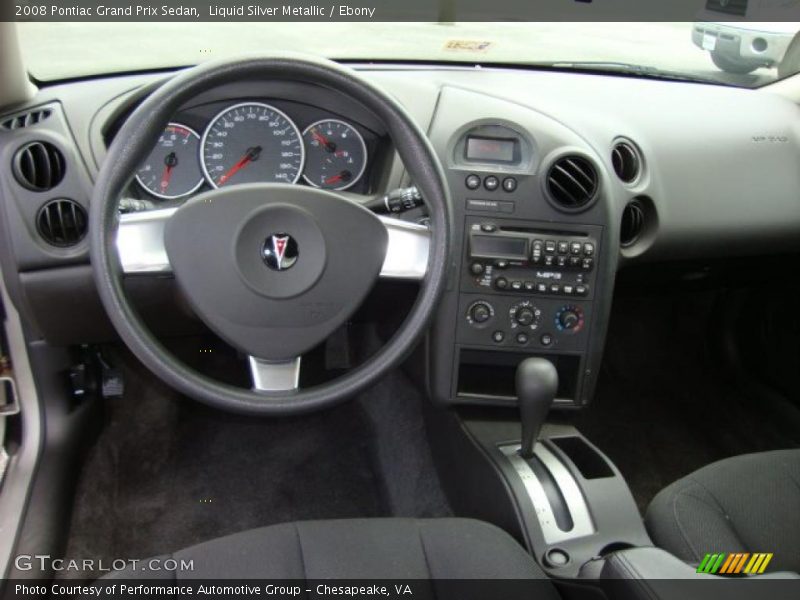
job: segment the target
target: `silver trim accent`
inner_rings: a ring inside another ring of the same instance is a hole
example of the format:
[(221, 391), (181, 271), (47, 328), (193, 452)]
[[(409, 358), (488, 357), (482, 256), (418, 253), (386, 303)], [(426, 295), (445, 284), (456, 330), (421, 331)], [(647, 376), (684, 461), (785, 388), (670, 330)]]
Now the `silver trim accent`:
[[(164, 230), (167, 220), (176, 212), (177, 208), (165, 208), (155, 210), (121, 215), (117, 237), (117, 246), (123, 271), (127, 274), (167, 274), (173, 272), (164, 246)], [(378, 216), (388, 232), (388, 244), (380, 277), (391, 279), (419, 280), (426, 276), (430, 243), (430, 230), (425, 226), (385, 216)]]
[(172, 269), (164, 245), (164, 231), (167, 220), (176, 212), (178, 208), (167, 208), (143, 212), (129, 213), (121, 215), (117, 236), (117, 247), (123, 272), (128, 274), (139, 273), (171, 273)]
[(389, 236), (385, 258), (380, 274), (381, 278), (416, 280), (421, 280), (427, 272), (430, 247), (430, 231), (428, 227), (415, 223), (411, 223), (387, 216), (378, 216), (386, 228)]
[(534, 453), (554, 479), (566, 503), (573, 522), (573, 528), (565, 532), (558, 526), (549, 500), (541, 483), (529, 465), (519, 454), (520, 444), (503, 445), (499, 449), (508, 459), (515, 471), (520, 477), (532, 503), (546, 543), (551, 544), (594, 534), (596, 530), (584, 497), (575, 479), (557, 456), (541, 443), (537, 443), (534, 448)]
[(297, 390), (299, 383), (299, 377), (301, 361), (301, 357), (282, 362), (266, 361), (249, 355), (248, 359), (254, 390), (271, 392)]

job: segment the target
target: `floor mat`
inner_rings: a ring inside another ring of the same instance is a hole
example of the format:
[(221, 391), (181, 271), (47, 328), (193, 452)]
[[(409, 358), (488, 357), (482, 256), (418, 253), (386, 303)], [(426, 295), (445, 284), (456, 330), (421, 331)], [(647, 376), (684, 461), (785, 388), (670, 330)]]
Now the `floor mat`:
[(571, 421), (615, 462), (630, 485), (640, 511), (644, 512), (653, 496), (671, 482), (711, 462), (735, 455), (798, 446), (798, 432), (788, 434), (781, 415), (765, 406), (766, 398), (752, 394), (725, 372), (709, 343), (709, 327), (715, 315), (714, 295), (707, 293), (686, 293), (678, 296), (630, 295), (615, 298), (606, 351), (595, 398), (589, 408)]
[(167, 553), (215, 537), (255, 527), (294, 520), (309, 519), (386, 516), (389, 510), (375, 468), (369, 419), (355, 401), (326, 412), (295, 419), (254, 419), (221, 413), (178, 397), (137, 363), (126, 362), (128, 388), (124, 397), (110, 409), (110, 420), (87, 459), (78, 487), (67, 551), (67, 558), (138, 558)]

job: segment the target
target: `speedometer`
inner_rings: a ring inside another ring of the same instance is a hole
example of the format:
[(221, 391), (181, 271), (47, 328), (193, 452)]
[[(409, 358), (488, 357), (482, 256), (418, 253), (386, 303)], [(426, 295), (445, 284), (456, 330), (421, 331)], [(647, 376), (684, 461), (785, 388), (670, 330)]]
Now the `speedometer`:
[(202, 165), (205, 176), (211, 185), (216, 188), (231, 184), (265, 182), (295, 183), (302, 173), (304, 160), (304, 149), (299, 129), (286, 114), (267, 104), (250, 102), (230, 106), (218, 114), (210, 123), (204, 133), (201, 144)]

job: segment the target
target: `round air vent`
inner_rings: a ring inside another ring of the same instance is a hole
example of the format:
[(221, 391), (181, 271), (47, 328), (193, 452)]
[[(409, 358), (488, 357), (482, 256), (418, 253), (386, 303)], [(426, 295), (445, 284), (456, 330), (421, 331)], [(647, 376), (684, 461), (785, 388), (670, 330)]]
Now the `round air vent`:
[(48, 202), (40, 210), (37, 217), (37, 225), (40, 235), (51, 245), (63, 248), (73, 246), (82, 240), (87, 230), (87, 217), (85, 209), (75, 201), (64, 199), (59, 199)]
[(632, 183), (638, 178), (641, 171), (641, 160), (638, 151), (631, 143), (623, 141), (616, 144), (612, 151), (612, 162), (614, 170), (620, 180), (626, 183)]
[(50, 190), (61, 182), (65, 173), (65, 160), (60, 150), (50, 143), (37, 141), (24, 145), (15, 155), (12, 168), (17, 181), (23, 186), (33, 191), (41, 192)]
[(645, 213), (644, 208), (638, 200), (634, 200), (625, 207), (623, 212), (620, 233), (620, 242), (622, 247), (625, 248), (632, 246), (638, 241), (644, 229), (645, 221)]
[(591, 162), (581, 156), (566, 156), (556, 161), (551, 167), (547, 176), (547, 190), (552, 201), (558, 208), (568, 211), (575, 211), (586, 208), (596, 197), (599, 186), (598, 174)]

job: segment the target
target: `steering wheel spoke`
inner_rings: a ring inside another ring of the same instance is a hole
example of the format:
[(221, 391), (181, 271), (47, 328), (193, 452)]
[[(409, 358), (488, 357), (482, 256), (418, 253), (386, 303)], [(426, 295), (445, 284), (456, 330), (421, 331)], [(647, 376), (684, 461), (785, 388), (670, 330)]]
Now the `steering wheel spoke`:
[[(143, 212), (122, 214), (120, 218), (120, 225), (117, 237), (117, 246), (123, 271), (127, 274), (167, 274), (173, 272), (164, 244), (164, 230), (167, 222), (176, 212), (176, 207)], [(431, 233), (428, 227), (386, 216), (379, 216), (380, 220), (388, 232), (388, 244), (380, 275), (383, 279), (421, 280), (427, 272)]]
[(257, 392), (284, 392), (298, 390), (299, 380), (301, 357), (297, 357), (286, 361), (268, 361), (249, 355), (248, 360), (251, 376), (253, 390)]

